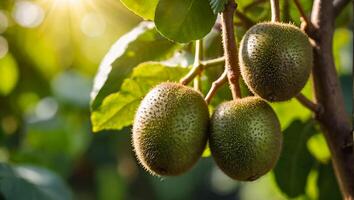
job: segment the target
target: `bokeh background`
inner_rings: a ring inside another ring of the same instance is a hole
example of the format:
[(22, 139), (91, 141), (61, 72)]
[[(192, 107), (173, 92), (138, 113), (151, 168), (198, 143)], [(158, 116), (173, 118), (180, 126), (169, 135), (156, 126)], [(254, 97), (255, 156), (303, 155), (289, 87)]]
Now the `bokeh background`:
[[(140, 167), (135, 160), (130, 141), (131, 127), (118, 131), (105, 131), (95, 134), (91, 133), (89, 102), (89, 96), (94, 76), (101, 61), (113, 43), (122, 35), (137, 25), (141, 20), (122, 5), (119, 0), (0, 0), (0, 162), (20, 167), (32, 167), (38, 170), (46, 170), (52, 175), (59, 177), (69, 189), (68, 198), (83, 200), (144, 199), (176, 200), (201, 199), (238, 199), (247, 200), (290, 199), (282, 193), (275, 184), (273, 172), (256, 181), (249, 183), (239, 183), (228, 178), (216, 167), (211, 157), (201, 159), (193, 169), (183, 176), (172, 178), (160, 178), (151, 176)], [(346, 102), (346, 107), (349, 115), (352, 108), (352, 68), (353, 64), (352, 7), (348, 6), (338, 20), (334, 40), (334, 54)], [(307, 145), (312, 154), (325, 164), (329, 164), (329, 154), (322, 136), (316, 133)], [(303, 119), (310, 117), (304, 107), (293, 111), (293, 103), (275, 109), (282, 114), (281, 121), (286, 123), (297, 114)], [(317, 171), (308, 176), (305, 196), (296, 199), (318, 199), (316, 184)], [(292, 4), (287, 19), (299, 24), (298, 15)], [(258, 8), (266, 19), (269, 12), (269, 7), (261, 4)], [(309, 12), (311, 6), (311, 1), (302, 1)], [(40, 173), (39, 179), (46, 179), (46, 173)], [(0, 179), (0, 192), (5, 187)], [(337, 191), (335, 183), (332, 179), (334, 186), (329, 188)], [(282, 0), (282, 10), (289, 9), (284, 6)], [(328, 174), (333, 173), (329, 167)]]

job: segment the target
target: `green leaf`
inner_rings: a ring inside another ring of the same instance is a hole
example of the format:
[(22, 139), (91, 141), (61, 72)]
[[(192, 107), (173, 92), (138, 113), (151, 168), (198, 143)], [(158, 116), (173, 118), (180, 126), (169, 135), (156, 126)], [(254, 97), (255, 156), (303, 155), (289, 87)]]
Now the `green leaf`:
[(95, 77), (93, 89), (91, 93), (91, 106), (94, 111), (101, 103), (103, 99), (110, 94), (118, 91), (125, 78), (131, 73), (132, 69), (140, 63), (148, 61), (158, 61), (166, 59), (172, 55), (175, 51), (182, 46), (174, 43), (162, 37), (155, 29), (153, 23), (149, 22), (143, 22), (128, 33), (120, 38), (112, 47), (103, 60)]
[(213, 12), (209, 3), (208, 0), (160, 0), (156, 9), (155, 16), (155, 23), (158, 30), (161, 34), (170, 39), (178, 42), (185, 43), (202, 38), (209, 33), (215, 22), (216, 16)]
[(3, 196), (7, 199), (26, 200), (69, 200), (73, 198), (70, 191), (62, 180), (56, 175), (49, 171), (42, 168), (35, 167), (29, 166), (13, 166), (6, 164), (0, 164), (0, 191)]
[(307, 149), (306, 145), (308, 140), (310, 136), (317, 132), (314, 126), (313, 121), (309, 121), (305, 123), (298, 120), (294, 120), (290, 125), (290, 126), (283, 131), (284, 136), (283, 149), (279, 160), (274, 170), (275, 178), (278, 185), (280, 189), (290, 197), (296, 197), (300, 195), (305, 193), (307, 178), (309, 174), (314, 162), (313, 158)]
[(147, 20), (153, 20), (154, 18), (155, 10), (158, 3), (158, 0), (121, 0), (122, 3), (130, 10), (136, 14), (142, 17)]
[(223, 12), (226, 4), (229, 1), (227, 0), (210, 0), (210, 4), (212, 9), (215, 14)]
[(317, 184), (319, 192), (319, 200), (337, 200), (342, 199), (342, 197), (339, 188), (337, 184), (337, 180), (336, 180), (332, 165), (330, 164), (326, 164), (328, 165), (320, 165), (318, 172), (319, 172), (317, 182)]
[(310, 153), (320, 162), (325, 164), (329, 162), (331, 157), (330, 152), (330, 150), (329, 150), (323, 134), (315, 134), (308, 140), (307, 145), (308, 148)]
[(15, 87), (18, 80), (18, 67), (15, 59), (9, 54), (2, 58), (0, 58), (0, 78), (1, 82), (0, 87), (0, 95), (4, 95), (5, 96), (9, 94), (14, 88)]
[(151, 88), (160, 83), (166, 81), (177, 81), (188, 72), (188, 68), (166, 66), (160, 63), (154, 62), (149, 62), (141, 64), (134, 69), (131, 78), (125, 79), (120, 91), (105, 98), (101, 106), (96, 110), (92, 112), (91, 117), (94, 132), (111, 129), (119, 130), (126, 126), (131, 125), (136, 111), (142, 99)]

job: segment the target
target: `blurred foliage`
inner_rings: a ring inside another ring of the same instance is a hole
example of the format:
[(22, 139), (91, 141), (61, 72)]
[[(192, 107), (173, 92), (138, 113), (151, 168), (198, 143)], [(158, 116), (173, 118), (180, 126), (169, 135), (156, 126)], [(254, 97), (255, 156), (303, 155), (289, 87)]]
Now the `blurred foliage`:
[[(153, 22), (143, 22), (135, 13), (147, 19), (154, 19), (154, 12), (158, 1), (120, 0), (134, 12), (131, 12), (118, 0), (0, 0), (0, 198), (11, 199), (83, 199), (87, 200), (146, 199), (226, 199), (258, 200), (263, 199), (340, 199), (340, 194), (330, 162), (330, 154), (323, 136), (317, 123), (310, 120), (312, 114), (295, 100), (272, 104), (281, 122), (284, 138), (283, 153), (275, 170), (256, 181), (244, 183), (234, 181), (225, 176), (216, 166), (207, 149), (197, 165), (189, 172), (179, 177), (168, 178), (154, 177), (145, 172), (136, 161), (132, 150), (130, 138), (132, 118), (139, 101), (150, 88), (162, 81), (176, 81), (186, 74), (188, 69), (193, 64), (194, 44), (179, 44), (164, 38), (154, 27)], [(353, 19), (352, 6), (347, 6), (337, 19), (333, 47), (334, 56), (348, 113), (352, 111)], [(191, 34), (175, 34), (171, 28), (173, 39), (191, 40), (191, 36), (203, 37), (212, 27), (207, 21), (215, 19), (215, 15), (189, 15), (171, 7), (174, 14), (168, 18), (161, 18), (156, 20), (166, 20), (163, 26), (174, 25), (178, 15), (203, 19), (199, 27), (187, 20), (177, 31), (199, 30)], [(270, 7), (268, 1), (240, 0), (237, 8), (254, 22), (270, 20)], [(222, 56), (221, 36), (217, 29), (213, 29), (204, 38), (204, 60)], [(206, 94), (212, 83), (223, 71), (223, 65), (207, 68), (201, 76), (201, 93)], [(283, 0), (281, 4), (282, 20), (300, 25), (299, 14), (292, 0)], [(210, 105), (211, 112), (219, 103), (232, 98), (226, 84), (217, 93)], [(246, 30), (243, 26), (236, 26), (236, 37), (239, 42)], [(300, 0), (307, 14), (312, 9), (312, 1)], [(312, 98), (312, 88), (310, 80), (302, 92)], [(247, 87), (242, 83), (242, 96), (249, 95)], [(239, 18), (235, 17), (236, 24), (240, 24)], [(92, 134), (92, 128), (100, 133)]]

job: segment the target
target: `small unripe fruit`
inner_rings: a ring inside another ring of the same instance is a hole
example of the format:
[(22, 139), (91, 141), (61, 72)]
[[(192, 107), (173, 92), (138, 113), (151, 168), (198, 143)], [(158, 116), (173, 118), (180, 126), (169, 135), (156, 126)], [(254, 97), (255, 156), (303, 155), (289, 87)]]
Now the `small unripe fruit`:
[(241, 41), (239, 54), (240, 68), (242, 76), (251, 91), (261, 97), (269, 101), (283, 101), (288, 100), (297, 95), (305, 85), (309, 77), (313, 63), (313, 57), (312, 48), (309, 42), (307, 35), (294, 25), (282, 23), (268, 22), (260, 23), (250, 28), (246, 33)]
[(274, 167), (279, 157), (281, 151), (282, 139), (280, 124), (276, 115), (268, 103), (258, 97), (248, 97), (231, 101), (220, 104), (216, 109), (212, 116), (209, 144), (212, 155), (217, 164), (224, 173), (234, 179), (242, 181), (251, 181), (256, 179), (268, 172)]
[(209, 114), (207, 105), (200, 93), (186, 86), (175, 83), (162, 83), (151, 90), (143, 100), (136, 114), (133, 126), (133, 144), (135, 152), (140, 163), (151, 173), (155, 175), (172, 176), (182, 174), (191, 168), (197, 161), (200, 157), (206, 145), (209, 120)]

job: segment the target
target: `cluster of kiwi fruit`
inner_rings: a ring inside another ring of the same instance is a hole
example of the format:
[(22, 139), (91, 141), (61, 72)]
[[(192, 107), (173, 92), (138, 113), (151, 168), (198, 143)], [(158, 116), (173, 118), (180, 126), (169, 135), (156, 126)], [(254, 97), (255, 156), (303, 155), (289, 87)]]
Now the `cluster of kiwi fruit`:
[(282, 135), (279, 121), (275, 113), (267, 101), (285, 101), (297, 95), (304, 86), (309, 76), (312, 65), (312, 50), (307, 36), (299, 29), (295, 25), (273, 22), (264, 22), (251, 27), (244, 36), (240, 44), (239, 57), (241, 74), (247, 85), (254, 95), (222, 103), (215, 110), (210, 118), (208, 107), (200, 92), (178, 83), (166, 82), (159, 85), (152, 89), (142, 101), (134, 120), (132, 137), (134, 150), (139, 161), (146, 170), (155, 175), (164, 176), (177, 176), (187, 171), (199, 160), (208, 140), (212, 155), (216, 163), (223, 172), (233, 179), (243, 181), (252, 181), (267, 173), (274, 167), (280, 155), (282, 143)]

